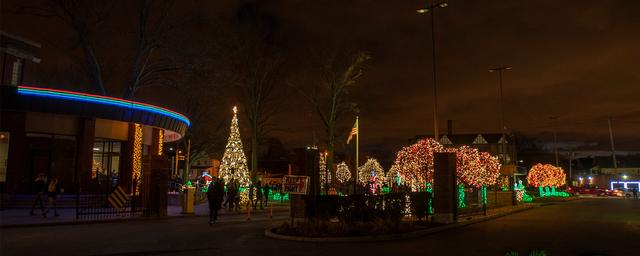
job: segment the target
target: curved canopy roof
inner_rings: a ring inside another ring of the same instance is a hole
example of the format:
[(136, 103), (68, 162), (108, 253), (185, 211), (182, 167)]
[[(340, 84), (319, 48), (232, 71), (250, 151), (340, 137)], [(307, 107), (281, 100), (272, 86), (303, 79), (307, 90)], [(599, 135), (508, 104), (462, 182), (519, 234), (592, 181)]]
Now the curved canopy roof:
[(166, 136), (172, 140), (180, 139), (185, 134), (186, 130), (190, 124), (190, 120), (184, 115), (168, 109), (140, 102), (98, 95), (62, 90), (25, 86), (2, 86), (2, 109), (18, 111), (26, 111), (74, 115), (84, 117), (100, 118), (141, 124), (161, 128), (167, 131), (175, 133), (174, 136)]

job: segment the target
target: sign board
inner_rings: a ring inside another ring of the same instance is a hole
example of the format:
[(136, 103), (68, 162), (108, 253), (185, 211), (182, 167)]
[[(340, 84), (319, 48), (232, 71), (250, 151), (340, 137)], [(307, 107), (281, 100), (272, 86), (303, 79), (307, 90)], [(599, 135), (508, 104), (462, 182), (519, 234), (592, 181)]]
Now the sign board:
[(108, 197), (108, 201), (114, 208), (121, 209), (130, 198), (118, 184), (114, 190)]
[(306, 194), (308, 193), (309, 183), (310, 177), (308, 176), (286, 175), (283, 178), (282, 183), (283, 189), (283, 193), (296, 194)]

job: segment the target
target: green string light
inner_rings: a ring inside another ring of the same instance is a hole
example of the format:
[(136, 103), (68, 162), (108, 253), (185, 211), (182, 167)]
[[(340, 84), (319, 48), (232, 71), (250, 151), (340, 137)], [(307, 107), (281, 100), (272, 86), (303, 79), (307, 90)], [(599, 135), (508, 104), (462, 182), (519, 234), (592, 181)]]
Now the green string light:
[(464, 186), (461, 184), (459, 184), (458, 187), (458, 208), (465, 208), (466, 206), (465, 197), (465, 193)]
[(483, 204), (486, 205), (487, 203), (487, 191), (486, 186), (483, 186), (482, 189), (482, 194)]

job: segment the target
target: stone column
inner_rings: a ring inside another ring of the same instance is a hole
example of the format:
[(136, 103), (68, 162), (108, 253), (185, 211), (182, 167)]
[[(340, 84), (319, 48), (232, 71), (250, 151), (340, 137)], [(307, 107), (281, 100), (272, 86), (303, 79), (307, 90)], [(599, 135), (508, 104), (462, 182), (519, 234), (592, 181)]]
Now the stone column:
[(434, 188), (433, 186), (434, 196), (433, 202), (434, 208), (434, 221), (441, 223), (451, 223), (457, 221), (457, 200), (456, 177), (456, 157), (455, 153), (434, 153)]
[(76, 143), (77, 144), (76, 165), (76, 179), (77, 189), (81, 192), (90, 183), (92, 168), (93, 146), (95, 135), (95, 118), (80, 118), (78, 125), (78, 131)]
[(5, 185), (3, 189), (2, 193), (14, 194), (15, 193), (30, 193), (33, 182), (36, 177), (31, 177), (29, 169), (27, 146), (25, 134), (26, 116), (24, 112), (19, 112), (3, 111), (0, 120), (2, 131), (9, 131), (9, 142), (8, 159)]
[(146, 209), (145, 216), (152, 217), (160, 217), (167, 216), (168, 186), (169, 177), (171, 169), (171, 162), (162, 156), (152, 154), (144, 157), (145, 167), (144, 169), (142, 187), (140, 191), (143, 199), (143, 205)]

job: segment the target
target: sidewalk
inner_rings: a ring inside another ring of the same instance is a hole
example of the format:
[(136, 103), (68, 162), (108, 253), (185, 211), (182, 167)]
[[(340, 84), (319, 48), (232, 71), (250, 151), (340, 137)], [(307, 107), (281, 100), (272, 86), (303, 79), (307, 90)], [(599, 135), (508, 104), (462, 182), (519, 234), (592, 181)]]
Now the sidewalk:
[[(40, 226), (61, 225), (100, 223), (110, 222), (154, 219), (158, 218), (130, 217), (125, 217), (111, 216), (99, 218), (88, 218), (76, 219), (76, 208), (59, 208), (58, 212), (60, 216), (55, 218), (53, 212), (49, 212), (47, 218), (42, 217), (40, 209), (36, 209), (33, 217), (29, 213), (30, 209), (8, 209), (0, 210), (0, 228)], [(167, 207), (167, 218), (190, 217), (199, 217), (208, 216), (209, 212), (208, 204), (206, 202), (194, 206), (194, 214), (181, 214), (182, 208), (178, 206), (171, 205)], [(269, 218), (271, 211), (273, 215), (282, 215), (290, 210), (288, 204), (275, 203), (272, 209), (267, 207), (262, 210), (251, 210), (251, 218)], [(234, 216), (231, 219), (237, 220), (246, 219), (247, 213), (246, 207), (237, 212), (224, 209), (219, 210), (219, 215), (222, 219), (225, 216)]]

